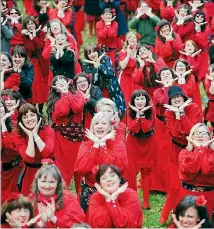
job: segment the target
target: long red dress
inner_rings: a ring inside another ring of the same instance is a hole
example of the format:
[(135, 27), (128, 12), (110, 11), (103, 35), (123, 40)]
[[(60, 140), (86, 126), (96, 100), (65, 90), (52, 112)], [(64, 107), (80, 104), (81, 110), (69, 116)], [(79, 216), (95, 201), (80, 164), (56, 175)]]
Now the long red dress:
[[(83, 140), (83, 118), (84, 98), (81, 92), (77, 91), (74, 95), (70, 92), (61, 94), (61, 98), (56, 101), (52, 115), (52, 120), (54, 124), (53, 126), (55, 130), (55, 143), (54, 154), (57, 162), (59, 163), (61, 172), (67, 186), (68, 187), (70, 186), (70, 182), (73, 176), (74, 172), (74, 167), (78, 153), (80, 145)], [(67, 128), (66, 125), (68, 125), (70, 138), (64, 133), (65, 129), (59, 130), (64, 127)]]
[[(211, 217), (214, 209), (214, 150), (211, 149), (211, 147), (194, 147), (193, 152), (185, 149), (180, 152), (179, 159), (179, 177), (182, 182), (182, 186), (179, 191), (177, 199), (177, 202), (187, 195), (194, 195), (199, 196), (203, 195), (207, 201), (206, 206)], [(201, 191), (199, 188), (194, 191), (189, 190), (184, 186), (191, 185), (197, 187), (212, 187), (212, 190), (208, 191)]]
[(32, 39), (34, 40), (30, 40), (28, 36), (23, 36), (24, 43), (24, 47), (26, 48), (28, 56), (31, 60), (31, 61), (34, 66), (34, 78), (32, 86), (32, 104), (37, 104), (35, 103), (41, 104), (47, 101), (49, 91), (48, 84), (49, 63), (49, 62), (45, 60), (42, 56), (42, 51), (44, 47), (45, 41), (44, 42), (45, 37), (45, 33), (41, 30), (36, 34), (38, 35)]
[(35, 157), (28, 156), (26, 152), (28, 144), (28, 137), (24, 137), (18, 136), (15, 142), (17, 151), (19, 152), (26, 166), (25, 168), (25, 172), (22, 185), (22, 191), (21, 191), (24, 195), (28, 195), (30, 192), (31, 185), (34, 179), (34, 177), (36, 173), (42, 165), (40, 161), (44, 158), (48, 158), (53, 157), (54, 144), (55, 140), (55, 135), (54, 131), (50, 126), (46, 126), (45, 128), (40, 130), (38, 134), (39, 136), (45, 144), (45, 145), (44, 149), (40, 152), (37, 146), (35, 144)]
[(211, 94), (209, 90), (210, 90), (211, 84), (211, 80), (210, 80), (206, 77), (204, 81), (204, 85), (206, 93), (209, 99), (207, 106), (205, 109), (204, 114), (204, 119), (207, 121), (214, 122), (214, 94)]
[(138, 195), (133, 189), (127, 188), (125, 192), (121, 193), (115, 201), (107, 202), (101, 194), (97, 192), (92, 195), (90, 199), (89, 205), (88, 218), (88, 224), (93, 228), (142, 228), (143, 215)]
[[(2, 132), (1, 137), (2, 138), (1, 143), (2, 147), (1, 154), (1, 162), (2, 160), (1, 169), (1, 190), (2, 192), (1, 197), (1, 201), (4, 202), (8, 195), (12, 192), (18, 192), (17, 183), (18, 177), (21, 171), (20, 163), (21, 161), (21, 157), (19, 156), (19, 152), (15, 150), (15, 139), (16, 139), (13, 132), (11, 133), (10, 134), (7, 130), (6, 132)], [(10, 167), (9, 165), (8, 163), (10, 163)]]

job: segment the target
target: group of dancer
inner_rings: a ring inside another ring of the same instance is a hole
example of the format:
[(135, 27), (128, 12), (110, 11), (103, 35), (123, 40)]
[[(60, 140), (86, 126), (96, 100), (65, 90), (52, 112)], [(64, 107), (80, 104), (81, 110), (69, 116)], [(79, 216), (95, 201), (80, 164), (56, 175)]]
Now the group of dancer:
[[(152, 190), (167, 194), (165, 203), (161, 211), (159, 220), (162, 225), (166, 224), (173, 209), (171, 228), (212, 228), (212, 219), (214, 208), (214, 16), (214, 5), (213, 1), (193, 0), (189, 1), (165, 0), (146, 1), (130, 0), (53, 0), (23, 0), (25, 15), (24, 17), (14, 0), (2, 0), (1, 13), (1, 146), (2, 227), (69, 228), (85, 221), (91, 228), (138, 228), (143, 226), (143, 212), (151, 209), (149, 198)], [(96, 36), (98, 42), (89, 44), (83, 41), (82, 33), (87, 22), (89, 26), (88, 37)], [(142, 189), (143, 195), (142, 204), (137, 192), (138, 187)], [(75, 186), (77, 197), (70, 191), (71, 181)], [(80, 59), (80, 47), (83, 51)]]

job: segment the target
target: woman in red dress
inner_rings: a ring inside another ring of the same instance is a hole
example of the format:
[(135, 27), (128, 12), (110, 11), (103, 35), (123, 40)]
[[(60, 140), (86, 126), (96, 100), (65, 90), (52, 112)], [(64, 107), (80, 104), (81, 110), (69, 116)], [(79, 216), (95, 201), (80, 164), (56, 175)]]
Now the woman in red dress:
[(151, 187), (151, 172), (155, 162), (156, 158), (156, 142), (154, 136), (155, 112), (151, 105), (151, 100), (148, 94), (143, 90), (137, 90), (132, 94), (129, 106), (128, 127), (129, 132), (126, 143), (128, 156), (128, 167), (125, 173), (125, 178), (129, 184), (129, 187), (136, 190), (136, 177), (139, 172), (141, 173), (141, 181), (143, 193), (143, 208), (150, 209), (149, 198), (150, 191)]
[(214, 157), (214, 139), (211, 134), (208, 127), (202, 123), (198, 123), (192, 127), (189, 136), (187, 137), (188, 143), (187, 147), (180, 152), (179, 157), (179, 177), (181, 182), (181, 186), (177, 197), (177, 201), (178, 201), (187, 195), (194, 195), (199, 196), (203, 194), (207, 201), (206, 206), (211, 217), (214, 209), (214, 169), (213, 165)]
[(128, 183), (121, 185), (121, 172), (117, 167), (110, 164), (101, 165), (96, 175), (96, 181), (95, 185), (97, 192), (92, 195), (90, 199), (89, 205), (88, 216), (88, 223), (94, 228), (142, 228), (143, 215), (139, 199), (137, 192), (129, 188), (128, 187)]
[(47, 108), (49, 120), (53, 122), (52, 126), (55, 131), (55, 142), (54, 155), (56, 160), (59, 164), (62, 175), (68, 188), (70, 187), (70, 182), (73, 176), (74, 172), (74, 167), (80, 146), (84, 139), (83, 116), (83, 112), (85, 101), (83, 96), (81, 92), (75, 91), (72, 84), (70, 84), (70, 80), (63, 76), (59, 75), (52, 80), (52, 84), (49, 97), (48, 99)]
[(55, 138), (54, 130), (49, 126), (45, 126), (45, 121), (34, 105), (27, 103), (23, 104), (19, 110), (18, 119), (18, 126), (17, 124), (18, 132), (18, 136), (15, 142), (16, 148), (20, 154), (25, 164), (25, 170), (23, 176), (22, 190), (21, 191), (24, 195), (28, 195), (30, 192), (30, 188), (37, 170), (41, 167), (41, 160), (44, 158), (53, 157), (53, 152), (54, 148)]
[(178, 59), (178, 58), (180, 54), (179, 52), (182, 48), (183, 47), (181, 39), (179, 35), (173, 31), (173, 29), (170, 24), (170, 22), (164, 19), (158, 22), (156, 29), (157, 33), (157, 35), (155, 43), (155, 50), (157, 54), (163, 58), (168, 67), (172, 67), (176, 59)]
[(154, 52), (152, 47), (147, 45), (142, 45), (138, 48), (137, 53), (137, 66), (134, 71), (132, 75), (132, 79), (134, 83), (139, 84), (149, 95), (152, 98), (154, 90), (158, 88), (159, 86), (157, 82), (154, 80), (157, 80), (157, 74), (162, 67), (166, 67), (166, 65), (162, 58), (158, 57)]
[(176, 198), (179, 190), (180, 184), (178, 173), (178, 160), (179, 154), (182, 149), (186, 147), (187, 143), (186, 137), (188, 136), (193, 125), (194, 125), (202, 120), (201, 111), (196, 103), (192, 103), (192, 99), (188, 99), (188, 97), (183, 93), (182, 89), (178, 86), (171, 86), (168, 91), (168, 99), (169, 97), (168, 104), (163, 105), (167, 108), (165, 113), (165, 117), (167, 128), (169, 132), (172, 137), (172, 148), (170, 156), (170, 183), (169, 190), (165, 204), (160, 217), (160, 221), (163, 225), (167, 220), (170, 212), (175, 206), (176, 202)]
[(114, 129), (109, 116), (102, 112), (98, 112), (93, 118), (91, 124), (90, 130), (86, 130), (86, 136), (89, 140), (81, 144), (79, 151), (77, 160), (75, 166), (75, 174), (85, 177), (85, 183), (82, 188), (80, 196), (80, 200), (82, 208), (87, 211), (88, 206), (88, 202), (91, 194), (96, 191), (94, 186), (95, 182), (95, 176), (97, 171), (102, 164), (109, 163), (119, 167), (122, 172), (123, 172), (128, 162), (127, 157), (126, 147), (124, 142), (115, 138), (116, 131)]
[(85, 221), (85, 216), (79, 204), (75, 195), (71, 192), (65, 189), (65, 184), (63, 179), (59, 170), (53, 163), (52, 159), (46, 159), (42, 161), (43, 165), (38, 171), (35, 176), (34, 181), (32, 185), (32, 192), (29, 197), (32, 199), (35, 212), (40, 214), (40, 221), (36, 223), (39, 228), (71, 228), (73, 224), (77, 223), (81, 223)]
[[(49, 63), (42, 56), (42, 51), (44, 47), (45, 42), (44, 40), (45, 36), (45, 32), (39, 29), (42, 27), (37, 24), (35, 19), (31, 16), (27, 16), (23, 21), (21, 34), (22, 32), (23, 36), (24, 42), (24, 47), (26, 48), (28, 56), (31, 60), (31, 61), (34, 66), (34, 78), (32, 86), (32, 103), (35, 104), (39, 104), (39, 109), (40, 113), (42, 113), (43, 105), (47, 100), (48, 96), (48, 81)], [(42, 90), (42, 93), (38, 93), (41, 92)]]

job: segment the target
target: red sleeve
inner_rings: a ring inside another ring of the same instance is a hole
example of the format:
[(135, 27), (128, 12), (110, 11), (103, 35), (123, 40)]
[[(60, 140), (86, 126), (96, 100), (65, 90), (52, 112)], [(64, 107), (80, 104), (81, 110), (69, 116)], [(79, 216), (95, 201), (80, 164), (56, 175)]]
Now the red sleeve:
[(108, 30), (107, 25), (106, 27), (104, 23), (102, 20), (96, 23), (96, 33), (98, 37), (100, 37), (104, 38), (108, 36)]
[(194, 151), (189, 151), (185, 149), (180, 152), (179, 157), (179, 175), (181, 180), (191, 180), (197, 175), (200, 170), (201, 166), (202, 153), (201, 152), (201, 147), (196, 147), (198, 148), (194, 148)]
[(119, 62), (124, 60), (126, 58), (127, 54), (125, 50), (121, 50), (119, 53), (118, 62), (119, 60)]
[(98, 157), (99, 153), (99, 148), (92, 147), (94, 143), (90, 141), (88, 141), (83, 143), (82, 143), (79, 150), (77, 159), (75, 165), (75, 172), (79, 174), (85, 175), (87, 173), (92, 171), (92, 169), (96, 163), (96, 158)]
[(198, 73), (199, 67), (201, 63), (201, 55), (199, 54), (195, 57), (193, 57), (184, 55), (180, 55), (179, 58), (181, 59), (185, 59), (189, 64), (193, 70), (192, 73), (197, 77), (198, 77)]
[(48, 38), (45, 43), (45, 45), (42, 53), (42, 57), (47, 60), (51, 59), (50, 58), (50, 54), (52, 50), (52, 48), (50, 44), (51, 44), (50, 40)]
[[(16, 149), (16, 145), (15, 142), (16, 144), (17, 135), (12, 132), (13, 133), (9, 133), (7, 130), (6, 132), (2, 132), (1, 134), (2, 136), (1, 140), (2, 140), (1, 144), (2, 142), (2, 147), (5, 149), (4, 152), (4, 154), (8, 154), (12, 152), (10, 151), (11, 150), (13, 150), (15, 152), (13, 153), (19, 154), (18, 151), (14, 150)], [(7, 149), (11, 149), (10, 150), (7, 150)]]
[(182, 90), (185, 94), (186, 95), (191, 98), (194, 98), (195, 91), (196, 87), (196, 83), (194, 75), (191, 74), (185, 84), (178, 84), (178, 86), (180, 86)]
[(43, 49), (43, 48), (45, 44), (45, 40), (44, 42), (45, 37), (45, 33), (41, 31), (40, 32), (37, 36), (34, 37), (32, 41), (33, 41), (35, 45), (38, 50)]
[(67, 10), (65, 13), (65, 14), (64, 18), (60, 19), (61, 22), (67, 27), (69, 27), (71, 25), (72, 19), (72, 10)]
[(203, 174), (207, 174), (209, 175), (213, 174), (214, 176), (214, 150), (213, 150), (209, 147), (210, 148), (205, 148), (205, 153), (204, 151), (202, 162), (201, 160), (202, 166), (201, 164), (201, 169), (203, 173)]
[(73, 224), (77, 223), (81, 223), (85, 221), (85, 215), (77, 200), (77, 199), (74, 195), (74, 194), (69, 191), (65, 191), (64, 194), (63, 204), (63, 208), (55, 211), (55, 215), (57, 218), (57, 220), (55, 224), (54, 224), (50, 221), (48, 221), (45, 225), (46, 228), (71, 228)]
[(162, 87), (164, 88), (159, 88), (154, 91), (153, 96), (153, 102), (156, 107), (158, 105), (161, 106), (164, 104), (168, 104), (168, 88)]
[(144, 83), (144, 77), (143, 70), (140, 66), (139, 68), (135, 68), (135, 69), (132, 75), (132, 80), (133, 82), (142, 86)]
[(192, 35), (192, 40), (196, 43), (197, 47), (203, 49), (207, 49), (208, 47), (208, 40), (210, 29), (208, 27), (207, 25), (205, 31), (201, 32), (194, 32), (196, 33)]
[(126, 140), (126, 126), (123, 122), (119, 122), (117, 127), (115, 127), (116, 133), (116, 137), (115, 135), (116, 140), (120, 140), (125, 142)]
[(34, 40), (30, 40), (27, 36), (23, 35), (23, 42), (24, 46), (26, 49), (29, 55), (30, 52), (36, 51), (36, 47), (34, 42), (32, 41)]
[(174, 12), (175, 10), (173, 7), (167, 6), (164, 5), (164, 2), (161, 2), (160, 5), (160, 10), (161, 18), (164, 19), (168, 20), (173, 19), (173, 18), (175, 14)]
[(179, 35), (180, 34), (176, 34), (175, 32), (175, 39), (171, 41), (172, 45), (174, 51), (179, 52), (183, 47), (182, 41)]
[(140, 131), (141, 127), (141, 122), (140, 118), (138, 118), (132, 119), (128, 114), (128, 122), (127, 126), (129, 131), (131, 131), (135, 133), (138, 133)]
[(20, 85), (20, 74), (18, 73), (11, 73), (8, 78), (4, 81), (4, 89), (10, 89), (14, 86), (15, 86), (19, 87)]
[(182, 39), (187, 36), (192, 34), (194, 31), (195, 27), (193, 22), (188, 22), (187, 24), (183, 25), (178, 25), (174, 23), (172, 23), (173, 29), (174, 31), (180, 35), (181, 39)]
[(153, 63), (154, 69), (156, 74), (157, 73), (159, 72), (161, 68), (166, 67), (167, 67), (167, 66), (162, 57), (158, 57), (155, 63)]
[(158, 56), (160, 56), (165, 59), (166, 58), (170, 57), (172, 54), (172, 45), (171, 41), (166, 41), (164, 44), (157, 36), (155, 43), (155, 52), (156, 52)]
[(144, 133), (148, 132), (154, 127), (155, 119), (154, 109), (151, 116), (151, 120), (149, 120), (145, 118), (140, 118), (141, 120), (141, 128)]
[(118, 29), (118, 23), (114, 21), (115, 22), (111, 22), (113, 23), (108, 27), (108, 37), (117, 37)]

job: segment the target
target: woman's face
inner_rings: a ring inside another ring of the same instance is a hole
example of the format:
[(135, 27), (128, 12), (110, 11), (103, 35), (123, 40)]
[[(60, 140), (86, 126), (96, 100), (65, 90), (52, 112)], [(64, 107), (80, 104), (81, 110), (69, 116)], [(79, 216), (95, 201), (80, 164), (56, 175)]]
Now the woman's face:
[(9, 59), (6, 55), (2, 54), (1, 55), (1, 69), (8, 69), (12, 67), (12, 65)]
[(9, 15), (13, 18), (17, 18), (19, 15), (17, 11), (15, 10), (17, 9), (11, 9), (11, 12), (10, 10)]
[(55, 39), (56, 45), (60, 45), (59, 46), (63, 45), (67, 43), (67, 39), (65, 35), (64, 34), (60, 34), (58, 35), (57, 35)]
[(26, 25), (27, 30), (32, 33), (32, 32), (36, 30), (36, 26), (34, 22), (30, 20), (29, 20), (27, 24)]
[(184, 97), (180, 95), (176, 95), (172, 97), (171, 100), (171, 105), (178, 108), (182, 105), (183, 105), (184, 101)]
[(47, 0), (40, 0), (39, 2), (38, 0), (38, 5), (41, 7), (45, 7), (48, 2)]
[(139, 8), (143, 11), (141, 12), (145, 12), (143, 13), (147, 12), (149, 7), (148, 7), (147, 3), (143, 2), (140, 6)]
[(61, 89), (60, 92), (61, 90), (68, 91), (68, 87), (69, 87), (67, 80), (63, 78), (57, 78), (59, 79), (55, 82), (55, 86), (59, 89)]
[(30, 130), (33, 130), (35, 126), (36, 126), (38, 122), (38, 118), (37, 114), (32, 112), (29, 110), (26, 114), (22, 116), (22, 121), (25, 127), (26, 128)]
[(11, 217), (15, 220), (14, 221), (18, 223), (22, 226), (26, 225), (30, 218), (30, 210), (27, 208), (26, 208), (22, 207), (24, 208), (19, 208), (15, 209), (10, 212)]
[(120, 185), (120, 179), (117, 174), (113, 171), (112, 172), (111, 168), (108, 168), (104, 174), (100, 177), (100, 184), (103, 190), (110, 194), (114, 193), (119, 187)]
[(5, 103), (8, 110), (11, 111), (14, 106), (15, 106), (17, 102), (16, 99), (12, 98), (7, 98), (9, 99), (5, 100)]
[(112, 18), (112, 13), (107, 13), (107, 12), (103, 14), (104, 21), (105, 20), (110, 21)]
[(175, 70), (176, 72), (182, 75), (182, 74), (186, 72), (186, 65), (183, 63), (179, 61), (178, 61), (176, 65)]
[(5, 114), (5, 109), (2, 103), (0, 105), (1, 116), (2, 118)]
[(196, 130), (195, 131), (192, 137), (192, 139), (196, 141), (201, 145), (202, 145), (208, 141), (209, 141), (211, 137), (210, 138), (210, 134), (204, 126), (198, 126), (200, 127)]
[(186, 41), (184, 51), (189, 54), (192, 54), (196, 51), (195, 48), (194, 44), (190, 41)]
[(61, 26), (59, 22), (52, 22), (50, 26), (50, 29), (52, 33), (56, 36), (56, 35), (60, 34), (62, 29), (61, 30)]
[(25, 58), (17, 54), (13, 55), (12, 57), (14, 65), (23, 66), (25, 61)]
[(113, 118), (114, 114), (114, 112), (113, 108), (109, 105), (102, 105), (99, 110), (99, 111), (103, 112), (109, 116), (111, 118)]
[(167, 37), (169, 35), (170, 31), (170, 26), (169, 25), (166, 25), (162, 26), (160, 30), (162, 34), (166, 35)]
[(77, 86), (77, 88), (83, 92), (86, 92), (87, 88), (88, 90), (89, 84), (86, 78), (84, 77), (79, 77), (76, 82)]
[(165, 82), (170, 83), (173, 81), (173, 77), (171, 71), (169, 70), (163, 70), (160, 75), (161, 81)]
[(59, 0), (58, 3), (58, 5), (62, 8), (66, 7), (68, 3), (68, 0)]
[(146, 105), (146, 97), (142, 95), (139, 96), (134, 99), (134, 103), (135, 107), (139, 109), (139, 110), (143, 109)]
[(134, 47), (137, 43), (137, 39), (135, 35), (131, 35), (128, 39), (128, 44), (132, 47)]
[(104, 117), (102, 118), (96, 122), (93, 128), (94, 135), (100, 139), (104, 137), (104, 136), (108, 134), (111, 128), (110, 124), (106, 121)]
[(143, 47), (142, 46), (139, 50), (139, 55), (141, 59), (145, 59), (148, 58), (149, 54), (149, 50), (147, 48)]
[(56, 192), (58, 181), (49, 173), (44, 173), (40, 178), (39, 177), (37, 181), (38, 183), (38, 189), (41, 195), (48, 197), (50, 197), (56, 194)]
[(200, 14), (196, 14), (195, 17), (195, 22), (198, 23), (203, 23), (205, 20), (204, 16)]
[(88, 56), (89, 60), (96, 61), (98, 58), (98, 52), (97, 51), (93, 51), (89, 53)]
[(197, 210), (193, 207), (189, 207), (185, 212), (183, 216), (181, 215), (179, 215), (179, 220), (182, 228), (192, 228), (196, 225), (198, 224), (198, 215)]
[(178, 13), (179, 13), (180, 16), (183, 17), (187, 16), (187, 9), (181, 8)]

